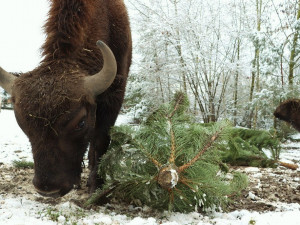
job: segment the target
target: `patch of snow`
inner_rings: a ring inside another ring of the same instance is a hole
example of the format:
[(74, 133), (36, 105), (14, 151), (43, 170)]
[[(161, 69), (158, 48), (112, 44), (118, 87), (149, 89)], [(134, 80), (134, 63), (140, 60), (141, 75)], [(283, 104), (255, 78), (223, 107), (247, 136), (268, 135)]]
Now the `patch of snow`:
[(262, 173), (258, 172), (258, 173), (253, 174), (253, 177), (260, 178), (262, 177)]
[(4, 199), (0, 194), (0, 220), (2, 224), (10, 225), (23, 224), (32, 224), (41, 225), (43, 224), (48, 225), (56, 224), (55, 222), (50, 220), (46, 218), (40, 217), (38, 213), (41, 210), (48, 207), (48, 205), (36, 202), (31, 201), (20, 197), (18, 198), (10, 198)]
[(177, 185), (178, 181), (178, 177), (179, 179), (177, 171), (173, 169), (170, 170), (171, 175), (172, 179), (171, 177), (171, 185), (172, 183), (171, 188), (173, 188)]
[(247, 167), (246, 169), (245, 167), (245, 172), (249, 173), (252, 172), (250, 173), (260, 172), (260, 169), (256, 167)]
[(103, 217), (96, 218), (92, 221), (95, 223), (100, 224), (112, 224), (112, 222), (113, 222), (111, 217), (109, 216), (101, 216)]
[(66, 218), (69, 213), (76, 210), (78, 208), (71, 203), (66, 209), (66, 205), (60, 205), (56, 206), (58, 212), (62, 212), (65, 214), (58, 217), (56, 222), (50, 220), (47, 216), (46, 212), (49, 206), (45, 204), (39, 203), (21, 198), (10, 198), (4, 199), (0, 196), (0, 219), (1, 223), (9, 225), (22, 224), (33, 224), (40, 225), (44, 224), (48, 225), (57, 224), (72, 224), (67, 222), (67, 220), (76, 222), (78, 224), (116, 224), (139, 225), (156, 225), (160, 224), (164, 225), (197, 224), (236, 225), (248, 225), (252, 221), (259, 225), (279, 225), (284, 224), (295, 225), (299, 225), (300, 217), (299, 204), (291, 204), (287, 207), (283, 207), (277, 212), (264, 212), (266, 213), (251, 212), (246, 210), (236, 211), (229, 213), (221, 213), (215, 212), (208, 216), (204, 216), (195, 212), (186, 214), (180, 213), (166, 213), (164, 219), (159, 219), (151, 217), (147, 218), (143, 218), (139, 217), (131, 218), (124, 215), (119, 215), (112, 213), (96, 212), (92, 210), (85, 210), (86, 216), (79, 218)]
[(0, 163), (11, 164), (15, 160), (21, 160), (23, 159), (29, 161), (34, 161), (31, 153), (31, 146), (27, 137), (20, 128), (15, 119), (13, 110), (1, 110), (0, 115)]
[(63, 216), (60, 216), (57, 218), (58, 222), (59, 223), (64, 224), (66, 220), (67, 219)]
[(249, 192), (248, 195), (249, 198), (253, 200), (257, 200), (258, 198), (256, 195), (251, 192)]
[(122, 114), (118, 115), (118, 116), (117, 120), (115, 124), (117, 126), (128, 124), (132, 122), (132, 119), (131, 118), (126, 116)]
[[(298, 171), (300, 171), (300, 142), (290, 142), (290, 141), (282, 145), (282, 149), (280, 153), (280, 161), (288, 163), (297, 164), (298, 166), (297, 172)], [(297, 140), (300, 140), (300, 133), (298, 134), (293, 135), (293, 138)]]
[(294, 134), (290, 136), (291, 139), (296, 140), (300, 140), (300, 133), (296, 133), (298, 134)]

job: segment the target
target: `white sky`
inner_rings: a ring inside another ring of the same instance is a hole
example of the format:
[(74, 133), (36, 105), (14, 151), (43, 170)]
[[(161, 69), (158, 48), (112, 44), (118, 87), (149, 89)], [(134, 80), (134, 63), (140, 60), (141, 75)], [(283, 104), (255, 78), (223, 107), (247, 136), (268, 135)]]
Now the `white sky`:
[[(45, 37), (42, 26), (43, 26), (47, 17), (49, 6), (49, 2), (46, 0), (0, 0), (0, 66), (9, 72), (26, 72), (31, 70), (38, 66), (38, 65), (41, 60), (40, 48), (44, 42)], [(128, 6), (128, 0), (125, 0)]]
[(48, 11), (48, 0), (0, 0), (0, 66), (10, 72), (25, 72), (34, 69), (39, 63), (41, 59), (40, 52), (40, 48), (44, 41), (44, 36), (42, 27), (46, 19)]

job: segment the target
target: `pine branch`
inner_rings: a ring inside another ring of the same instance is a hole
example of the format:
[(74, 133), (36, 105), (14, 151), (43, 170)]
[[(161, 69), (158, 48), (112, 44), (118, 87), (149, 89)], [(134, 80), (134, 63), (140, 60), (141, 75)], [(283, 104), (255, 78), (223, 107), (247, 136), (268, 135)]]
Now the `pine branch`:
[(187, 203), (189, 203), (188, 197), (185, 195), (183, 191), (175, 187), (174, 189), (174, 193), (176, 190), (177, 194), (178, 192), (184, 202)]
[(113, 192), (116, 188), (118, 184), (117, 183), (116, 181), (110, 188), (103, 190), (97, 190), (84, 204), (84, 206), (85, 208), (90, 206), (91, 205), (101, 202), (101, 200), (106, 199), (109, 194)]
[(170, 127), (171, 143), (171, 149), (169, 162), (172, 163), (176, 162), (175, 161), (175, 154), (176, 148), (175, 137), (174, 133), (171, 119), (174, 115), (177, 110), (178, 110), (180, 103), (182, 100), (184, 96), (183, 94), (181, 95), (180, 95), (176, 102), (174, 109), (168, 116), (168, 122)]
[[(121, 137), (123, 135), (125, 135), (128, 140), (125, 142), (132, 144), (134, 146), (146, 155), (148, 159), (152, 161), (152, 162), (157, 168), (161, 168), (162, 166), (162, 164), (157, 161), (146, 149), (141, 143), (141, 142), (134, 138), (128, 130), (122, 130), (118, 132), (121, 133)], [(112, 137), (116, 139), (118, 138)]]
[(172, 189), (170, 189), (169, 191), (168, 189), (169, 195), (169, 199), (168, 210), (171, 211), (172, 211), (173, 207), (174, 199), (174, 193)]
[(161, 168), (162, 166), (161, 162), (160, 164), (150, 153), (149, 154), (143, 145), (133, 139), (132, 138), (132, 142), (136, 145), (139, 146), (140, 150), (148, 157), (157, 168)]
[(185, 170), (191, 166), (197, 161), (198, 161), (201, 156), (209, 149), (220, 135), (220, 134), (223, 129), (222, 127), (220, 130), (221, 131), (216, 132), (211, 138), (210, 140), (204, 148), (191, 160), (187, 163), (179, 167), (178, 170), (179, 174), (183, 172)]
[(196, 190), (188, 184), (188, 180), (184, 178), (185, 179), (181, 179), (180, 182), (186, 186), (194, 192), (196, 192)]
[(170, 129), (171, 141), (171, 146), (170, 157), (169, 161), (171, 164), (175, 162), (175, 154), (176, 148), (175, 137), (173, 129), (171, 120), (169, 120)]
[(168, 115), (168, 118), (171, 119), (174, 115), (176, 111), (177, 111), (181, 101), (183, 99), (184, 95), (180, 95), (180, 96), (176, 102), (176, 104), (173, 111), (169, 114), (171, 115)]
[(144, 152), (146, 155), (152, 162), (157, 168), (161, 168), (162, 166), (162, 164), (158, 162), (155, 158), (152, 157), (152, 155), (146, 152)]

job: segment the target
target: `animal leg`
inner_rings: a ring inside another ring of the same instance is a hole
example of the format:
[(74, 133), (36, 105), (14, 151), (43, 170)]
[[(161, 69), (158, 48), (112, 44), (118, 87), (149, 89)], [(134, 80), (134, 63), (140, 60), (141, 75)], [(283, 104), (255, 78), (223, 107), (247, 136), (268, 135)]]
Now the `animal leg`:
[(104, 133), (100, 134), (96, 134), (94, 140), (91, 144), (89, 152), (89, 166), (90, 172), (87, 185), (89, 188), (89, 192), (91, 193), (95, 192), (96, 189), (101, 187), (103, 185), (104, 181), (102, 177), (98, 174), (98, 167), (101, 156), (106, 152), (110, 142), (110, 138), (108, 134)]

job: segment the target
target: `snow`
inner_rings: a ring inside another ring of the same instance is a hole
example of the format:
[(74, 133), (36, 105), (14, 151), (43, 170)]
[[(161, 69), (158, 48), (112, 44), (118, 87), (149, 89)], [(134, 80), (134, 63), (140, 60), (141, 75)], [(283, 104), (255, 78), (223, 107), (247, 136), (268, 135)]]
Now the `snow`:
[(27, 137), (22, 131), (19, 127), (14, 117), (14, 112), (11, 110), (2, 110), (0, 113), (0, 163), (11, 164), (15, 160), (21, 160), (23, 159), (29, 161), (33, 161), (31, 153), (31, 147)]
[[(38, 225), (65, 224), (71, 224), (75, 222), (80, 225), (104, 224), (111, 225), (121, 224), (140, 225), (175, 225), (188, 224), (209, 225), (213, 224), (218, 225), (247, 225), (251, 224), (262, 225), (279, 225), (283, 224), (296, 225), (300, 225), (300, 204), (276, 203), (277, 211), (260, 213), (244, 210), (227, 213), (212, 212), (208, 215), (203, 215), (195, 212), (186, 214), (165, 212), (162, 219), (153, 217), (143, 218), (139, 216), (133, 217), (116, 213), (104, 207), (98, 211), (90, 210), (84, 210), (70, 202), (59, 204), (54, 206), (30, 200), (25, 197), (10, 197), (0, 194), (0, 218), (1, 224), (13, 225), (34, 224)], [(19, 127), (15, 119), (13, 111), (9, 110), (2, 110), (0, 114), (0, 164), (11, 164), (13, 160), (17, 160), (24, 159), (32, 161), (32, 157), (29, 143), (27, 138)], [(56, 221), (51, 220), (49, 214), (50, 209), (59, 214)], [(128, 117), (120, 116), (117, 123), (120, 124), (128, 122)], [(246, 170), (253, 173), (258, 172), (258, 168), (250, 167)], [(78, 218), (74, 216), (74, 212), (82, 212), (83, 215)], [(249, 193), (249, 197), (254, 199), (258, 198), (253, 193)], [(300, 148), (300, 142), (297, 147)], [(297, 156), (300, 156), (298, 151)]]
[[(83, 218), (80, 218), (75, 222), (79, 225), (102, 224), (116, 224), (139, 225), (156, 225), (160, 224), (164, 225), (199, 224), (207, 225), (211, 224), (220, 225), (249, 225), (251, 221), (255, 221), (255, 225), (280, 225), (285, 223), (291, 225), (299, 225), (300, 217), (299, 205), (297, 210), (284, 210), (276, 212), (265, 212), (267, 213), (250, 212), (245, 210), (237, 211), (230, 213), (215, 213), (209, 216), (204, 216), (195, 212), (187, 214), (177, 213), (165, 213), (165, 219), (160, 220), (152, 217), (146, 218), (137, 217), (131, 218), (125, 215), (117, 215), (112, 212), (108, 213), (96, 212), (91, 210), (87, 216)], [(71, 219), (68, 216), (70, 212), (78, 210), (78, 207), (70, 203), (57, 206), (58, 211), (64, 211), (65, 216), (61, 215), (58, 218), (58, 222), (54, 222), (48, 219), (45, 214), (49, 206), (24, 199), (17, 199), (9, 198), (4, 200), (0, 198), (0, 221), (4, 224), (10, 225), (23, 224), (34, 224), (38, 225), (47, 224), (65, 224), (66, 221)]]
[(171, 176), (171, 185), (172, 183), (171, 188), (172, 188), (176, 186), (178, 182), (178, 174), (176, 170), (172, 169), (170, 170)]
[(294, 140), (300, 140), (300, 133), (296, 133), (298, 134), (291, 135), (291, 138)]

